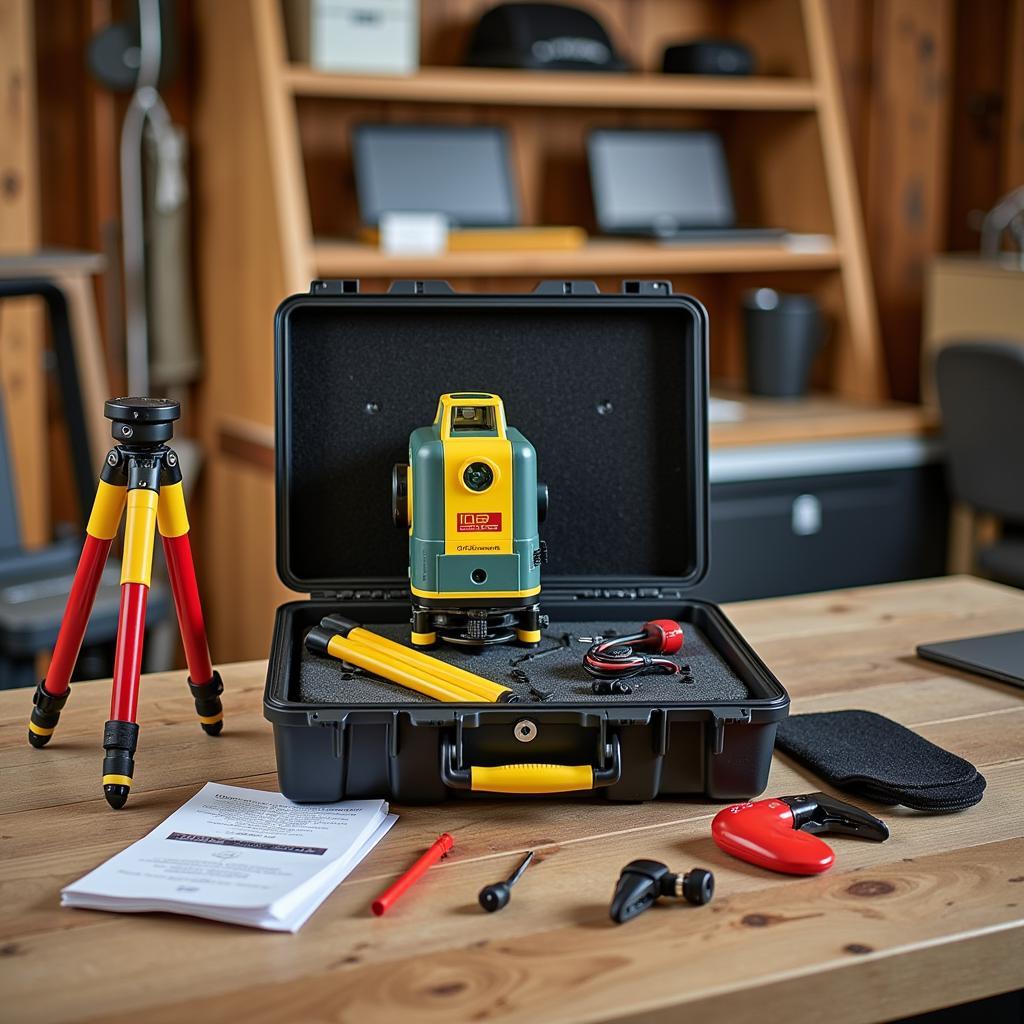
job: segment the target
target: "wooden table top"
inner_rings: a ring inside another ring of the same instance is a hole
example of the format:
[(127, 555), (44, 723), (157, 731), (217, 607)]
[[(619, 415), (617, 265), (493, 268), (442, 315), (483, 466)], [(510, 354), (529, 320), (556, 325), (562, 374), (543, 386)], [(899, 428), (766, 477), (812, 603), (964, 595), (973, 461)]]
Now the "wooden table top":
[[(431, 1021), (673, 1021), (702, 1014), (737, 1022), (828, 1017), (830, 1024), (890, 1019), (1023, 986), (1024, 975), (1024, 691), (920, 661), (913, 654), (916, 643), (1024, 627), (1024, 593), (965, 577), (732, 605), (726, 610), (791, 692), (794, 712), (859, 707), (883, 713), (977, 764), (990, 783), (982, 804), (953, 816), (924, 816), (902, 809), (871, 808), (889, 821), (893, 838), (881, 845), (837, 839), (838, 864), (824, 877), (800, 879), (774, 875), (724, 856), (709, 839), (714, 804), (673, 799), (635, 806), (564, 801), (452, 802), (440, 807), (399, 808), (399, 825), (294, 937), (168, 915), (119, 915), (59, 908), (58, 890), (150, 830), (209, 779), (270, 790), (276, 786), (271, 731), (261, 714), (264, 663), (223, 666), (227, 720), (224, 735), (213, 740), (198, 730), (181, 673), (154, 674), (143, 681), (136, 785), (125, 811), (111, 812), (100, 792), (101, 732), (110, 693), (104, 682), (76, 684), (54, 742), (40, 751), (25, 742), (29, 692), (0, 693), (0, 1019), (194, 1022), (202, 1020)], [(611, 925), (606, 908), (620, 867), (638, 855), (660, 860), (681, 871), (701, 864), (717, 874), (717, 896), (709, 907), (660, 905), (622, 928)], [(370, 916), (369, 900), (444, 829), (456, 836), (456, 849), (383, 919)], [(504, 912), (488, 916), (475, 905), (479, 888), (506, 875), (523, 851), (533, 848), (539, 856)], [(817, 780), (776, 755), (767, 793), (781, 795), (822, 788)]]

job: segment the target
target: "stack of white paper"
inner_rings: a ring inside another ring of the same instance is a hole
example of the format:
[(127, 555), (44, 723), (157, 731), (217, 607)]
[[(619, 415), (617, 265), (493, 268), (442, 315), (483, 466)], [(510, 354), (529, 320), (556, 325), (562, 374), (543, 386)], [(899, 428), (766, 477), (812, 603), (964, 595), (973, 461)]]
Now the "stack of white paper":
[(372, 800), (320, 805), (295, 805), (279, 794), (210, 783), (152, 832), (62, 891), (62, 905), (120, 912), (165, 911), (279, 931), (296, 932), (333, 889), (364, 859), (397, 820), (385, 801)]

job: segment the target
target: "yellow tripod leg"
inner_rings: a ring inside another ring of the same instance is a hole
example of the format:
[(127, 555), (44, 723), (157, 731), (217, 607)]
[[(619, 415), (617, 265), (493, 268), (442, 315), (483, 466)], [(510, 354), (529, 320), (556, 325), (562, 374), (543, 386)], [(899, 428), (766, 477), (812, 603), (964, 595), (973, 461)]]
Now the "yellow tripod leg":
[(104, 756), (102, 778), (104, 794), (111, 807), (119, 810), (126, 802), (132, 782), (139, 727), (136, 722), (147, 604), (151, 575), (158, 497), (154, 479), (148, 478), (142, 483), (142, 471), (136, 481), (133, 467), (127, 498), (125, 534), (121, 576), (121, 594), (109, 720), (105, 724), (103, 736)]

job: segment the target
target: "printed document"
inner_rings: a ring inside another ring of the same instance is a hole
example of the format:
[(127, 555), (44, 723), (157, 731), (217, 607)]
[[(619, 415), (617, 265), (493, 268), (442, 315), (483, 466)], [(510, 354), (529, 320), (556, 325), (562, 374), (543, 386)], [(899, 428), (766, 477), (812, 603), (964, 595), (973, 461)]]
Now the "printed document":
[(280, 794), (210, 783), (153, 831), (62, 891), (62, 905), (120, 912), (165, 911), (280, 931), (296, 932), (320, 904), (381, 840), (397, 819), (383, 800), (353, 801), (322, 805), (294, 804)]

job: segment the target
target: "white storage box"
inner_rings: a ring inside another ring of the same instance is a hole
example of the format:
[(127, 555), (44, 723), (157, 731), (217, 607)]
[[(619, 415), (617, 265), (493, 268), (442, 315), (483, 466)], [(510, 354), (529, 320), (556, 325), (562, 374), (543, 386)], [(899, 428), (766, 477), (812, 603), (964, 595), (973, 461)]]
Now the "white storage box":
[(419, 17), (418, 0), (284, 0), (291, 59), (325, 71), (364, 73), (409, 74), (419, 67)]

